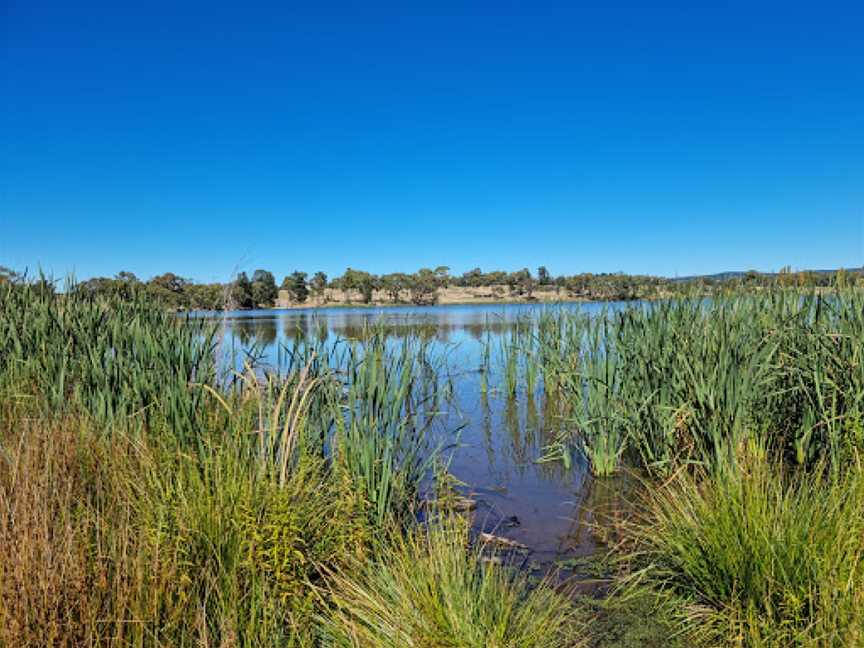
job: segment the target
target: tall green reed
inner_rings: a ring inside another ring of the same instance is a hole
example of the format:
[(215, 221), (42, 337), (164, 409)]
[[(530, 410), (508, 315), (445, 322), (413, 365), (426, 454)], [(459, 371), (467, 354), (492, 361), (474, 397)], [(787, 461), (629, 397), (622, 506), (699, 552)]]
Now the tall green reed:
[(826, 456), (837, 462), (854, 446), (860, 447), (864, 404), (864, 322), (864, 297), (859, 290), (840, 291), (827, 295), (789, 290), (715, 297), (710, 301), (695, 297), (635, 306), (591, 317), (563, 312), (541, 319), (538, 336), (547, 395), (559, 394), (573, 405), (574, 428), (569, 440), (596, 457), (595, 473), (606, 474), (621, 456), (654, 470), (667, 471), (680, 461), (722, 462), (747, 438), (769, 434), (771, 443), (797, 464), (811, 464)]
[(123, 421), (150, 427), (163, 425), (171, 428), (176, 435), (191, 437), (198, 422), (203, 396), (199, 390), (189, 388), (192, 383), (212, 382), (216, 374), (215, 347), (215, 327), (201, 319), (182, 317), (158, 309), (142, 294), (134, 293), (128, 299), (94, 297), (75, 289), (74, 282), (67, 282), (65, 293), (55, 294), (32, 284), (0, 286), (0, 385), (8, 397), (35, 396), (38, 407), (56, 412), (84, 412), (107, 425)]
[(351, 345), (344, 368), (339, 373), (338, 390), (330, 392), (333, 427), (332, 448), (334, 461), (348, 471), (356, 486), (369, 502), (374, 520), (381, 525), (394, 513), (400, 516), (410, 515), (418, 497), (421, 483), (432, 467), (436, 454), (427, 434), (435, 420), (440, 392), (437, 359), (430, 354), (428, 342), (418, 339), (406, 339), (395, 349), (388, 349), (385, 336), (374, 336), (361, 343), (356, 342)]

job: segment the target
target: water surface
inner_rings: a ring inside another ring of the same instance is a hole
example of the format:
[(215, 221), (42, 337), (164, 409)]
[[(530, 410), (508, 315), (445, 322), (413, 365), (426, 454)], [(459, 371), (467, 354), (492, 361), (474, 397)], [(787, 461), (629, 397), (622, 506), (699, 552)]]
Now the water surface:
[(492, 351), (494, 367), (502, 336), (506, 336), (515, 323), (544, 309), (561, 308), (596, 314), (607, 308), (620, 308), (619, 304), (582, 303), (551, 306), (509, 305), (464, 305), (415, 307), (302, 309), (241, 311), (197, 314), (220, 322), (223, 352), (240, 364), (247, 353), (259, 364), (276, 370), (294, 343), (307, 338), (330, 346), (358, 336), (370, 325), (381, 327), (388, 335), (388, 344), (398, 345), (410, 334), (429, 340), (436, 353), (446, 354), (453, 396), (444, 402), (433, 432), (446, 447), (451, 474), (466, 485), (461, 489), (478, 503), (474, 516), (475, 527), (521, 542), (531, 548), (530, 560), (544, 565), (558, 558), (592, 554), (598, 546), (587, 525), (598, 489), (593, 487), (585, 463), (577, 459), (568, 471), (560, 462), (537, 462), (562, 427), (571, 424), (541, 392), (530, 394), (523, 389), (514, 397), (507, 397), (500, 388), (500, 375), (493, 371), (484, 390), (480, 374), (485, 344)]

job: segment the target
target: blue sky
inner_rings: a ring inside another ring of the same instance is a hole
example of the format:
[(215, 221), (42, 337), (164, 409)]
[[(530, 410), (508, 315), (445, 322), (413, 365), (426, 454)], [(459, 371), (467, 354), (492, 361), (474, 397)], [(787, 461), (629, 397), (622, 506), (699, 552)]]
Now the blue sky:
[(90, 276), (129, 270), (143, 277), (170, 270), (200, 281), (225, 280), (237, 269), (269, 268), (279, 277), (295, 269), (340, 274), (346, 266), (382, 272), (446, 264), (455, 271), (546, 265), (554, 273), (621, 271), (675, 276), (738, 269), (850, 267), (864, 265), (864, 4), (725, 3), (703, 8), (699, 4), (525, 3), (235, 3), (234, 8), (184, 2), (80, 3), (6, 0), (0, 14), (0, 265)]

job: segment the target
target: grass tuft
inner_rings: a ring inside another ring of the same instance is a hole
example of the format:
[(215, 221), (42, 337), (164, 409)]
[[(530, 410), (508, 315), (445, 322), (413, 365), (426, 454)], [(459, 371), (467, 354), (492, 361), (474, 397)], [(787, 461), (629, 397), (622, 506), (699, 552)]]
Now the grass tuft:
[(333, 608), (323, 621), (327, 646), (360, 648), (563, 648), (583, 645), (585, 622), (578, 622), (573, 602), (555, 591), (549, 582), (531, 583), (525, 575), (493, 562), (484, 562), (483, 547), (468, 548), (468, 532), (463, 520), (448, 518), (407, 535), (399, 533), (390, 536), (388, 550), (380, 552), (380, 559), (370, 562), (354, 575), (333, 574)]
[(792, 472), (757, 452), (710, 474), (679, 472), (660, 489), (648, 495), (645, 510), (631, 530), (637, 548), (631, 557), (644, 567), (631, 577), (632, 581), (682, 599), (681, 618), (694, 637), (709, 645), (858, 647), (864, 643), (864, 473), (858, 465), (839, 471)]

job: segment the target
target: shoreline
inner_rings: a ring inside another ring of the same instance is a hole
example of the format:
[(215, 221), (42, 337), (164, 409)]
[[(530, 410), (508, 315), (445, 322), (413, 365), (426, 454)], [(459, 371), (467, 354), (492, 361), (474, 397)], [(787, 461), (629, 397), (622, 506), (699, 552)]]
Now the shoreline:
[(175, 312), (231, 312), (258, 311), (350, 309), (362, 310), (400, 308), (445, 308), (451, 306), (506, 306), (513, 305), (536, 306), (553, 306), (566, 304), (653, 301), (664, 298), (655, 296), (653, 297), (637, 297), (629, 299), (597, 298), (576, 297), (557, 299), (541, 299), (533, 300), (517, 299), (485, 300), (441, 301), (425, 304), (417, 304), (409, 302), (373, 302), (369, 303), (347, 302), (340, 302), (281, 304), (251, 308), (224, 309), (217, 311), (210, 309), (180, 309)]
[(373, 301), (369, 303), (347, 302), (303, 303), (277, 305), (263, 309), (282, 310), (313, 309), (342, 308), (373, 309), (385, 308), (420, 307), (440, 307), (470, 305), (552, 305), (566, 303), (584, 303), (606, 301), (622, 301), (620, 300), (580, 298), (552, 299), (535, 300), (515, 299), (487, 300), (480, 299), (468, 300), (437, 301), (425, 304), (417, 304), (409, 301), (399, 302), (388, 301), (384, 302)]
[[(455, 298), (451, 295), (447, 298), (424, 304), (417, 304), (407, 300), (398, 302), (375, 300), (367, 304), (359, 300), (353, 301), (335, 300), (322, 302), (318, 300), (311, 300), (301, 303), (287, 303), (283, 301), (274, 305), (250, 308), (218, 309), (184, 308), (173, 310), (179, 313), (264, 311), (269, 310), (315, 310), (338, 309), (383, 309), (411, 307), (416, 308), (429, 308), (455, 306), (503, 306), (514, 305), (537, 306), (552, 306), (565, 304), (652, 301), (675, 298), (676, 293), (666, 293), (647, 296), (639, 296), (627, 298), (590, 296), (567, 296), (555, 295), (554, 299), (548, 294), (541, 298), (527, 299), (518, 297), (489, 299), (479, 298)], [(831, 287), (810, 289), (821, 294), (832, 292)], [(760, 288), (750, 289), (759, 292)]]

